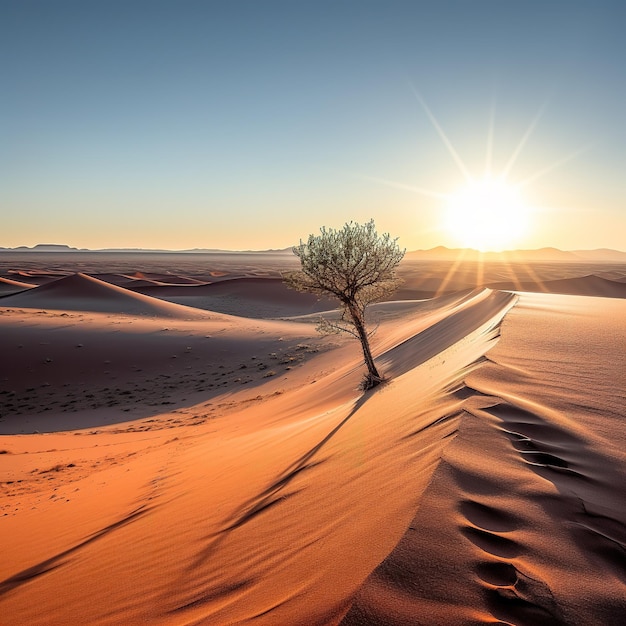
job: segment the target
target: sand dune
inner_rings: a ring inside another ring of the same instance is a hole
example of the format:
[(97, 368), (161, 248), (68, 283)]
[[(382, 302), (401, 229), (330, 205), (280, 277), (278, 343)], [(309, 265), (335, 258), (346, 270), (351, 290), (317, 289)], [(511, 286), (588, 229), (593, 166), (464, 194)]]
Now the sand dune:
[[(185, 408), (234, 391), (245, 391), (256, 398), (258, 386), (284, 374), (342, 341), (321, 339), (312, 325), (250, 320), (212, 313), (193, 320), (101, 313), (48, 311), (0, 308), (0, 332), (4, 356), (0, 363), (0, 433), (30, 433), (93, 427), (179, 411), (178, 415), (168, 416), (167, 423), (181, 423), (187, 419)], [(216, 406), (210, 406), (204, 413), (216, 413)]]
[(407, 532), (391, 553), (366, 580), (343, 624), (466, 624), (489, 623), (556, 625), (620, 624), (626, 612), (626, 432), (623, 425), (625, 399), (623, 349), (614, 339), (626, 337), (626, 307), (622, 301), (557, 296), (525, 295), (504, 322), (502, 341), (489, 354), (487, 364), (467, 377), (465, 412), (459, 423), (459, 434), (445, 451)]
[(0, 277), (0, 295), (4, 295), (9, 294), (16, 293), (23, 290), (32, 288), (34, 286), (32, 284), (14, 280), (8, 278), (4, 278)]
[(122, 274), (107, 272), (94, 272), (92, 273), (88, 273), (88, 275), (96, 279), (119, 286), (126, 287), (126, 285), (135, 283), (136, 279)]
[(138, 280), (145, 280), (155, 284), (168, 285), (203, 284), (203, 281), (188, 277), (170, 273), (166, 274), (135, 272), (132, 276), (133, 279)]
[(9, 271), (9, 275), (18, 278), (19, 280), (28, 284), (37, 286), (63, 277), (69, 274), (67, 272), (62, 270), (58, 271), (50, 270), (34, 271), (15, 270)]
[(525, 282), (520, 283), (508, 282), (491, 283), (489, 287), (495, 289), (503, 289), (521, 291), (576, 295), (618, 298), (626, 298), (626, 284), (617, 280), (611, 280), (594, 275), (547, 281)]
[[(0, 253), (0, 276), (34, 284), (41, 284), (78, 271), (120, 286), (138, 285), (140, 280), (145, 280), (147, 284), (206, 284), (241, 278), (279, 278), (284, 271), (296, 269), (298, 265), (296, 256), (285, 254), (231, 254), (221, 253), (199, 254), (111, 253), (86, 253), (78, 252), (49, 254), (42, 252)], [(623, 282), (626, 275), (626, 264), (618, 260), (602, 263), (591, 263), (575, 257), (569, 262), (535, 261), (504, 260), (493, 257), (488, 261), (482, 258), (472, 260), (472, 255), (449, 260), (417, 259), (405, 258), (398, 270), (404, 283), (395, 298), (400, 299), (419, 299), (456, 291), (483, 287), (546, 292), (543, 283), (573, 278), (585, 278), (591, 274), (616, 282)], [(581, 285), (566, 283), (557, 290), (574, 295), (581, 293)], [(603, 287), (583, 284), (584, 291)], [(589, 295), (605, 295), (601, 292), (592, 291)]]
[(209, 284), (189, 285), (148, 286), (134, 287), (141, 293), (173, 302), (224, 313), (263, 318), (300, 315), (327, 310), (337, 306), (337, 302), (326, 298), (320, 298), (314, 295), (299, 292), (289, 289), (280, 278), (237, 278)]
[[(307, 369), (303, 367), (284, 392), (243, 406), (226, 420), (197, 426), (193, 438), (183, 432), (152, 438), (140, 458), (129, 456), (127, 433), (122, 434), (115, 465), (105, 463), (99, 472), (90, 471), (83, 458), (97, 441), (111, 441), (111, 434), (87, 435), (88, 442), (69, 445), (49, 439), (46, 445), (67, 450), (59, 455), (68, 460), (52, 477), (75, 472), (76, 482), (56, 488), (59, 501), (42, 501), (40, 492), (14, 496), (17, 508), (36, 502), (37, 511), (2, 517), (3, 536), (12, 536), (12, 549), (3, 562), (0, 603), (4, 614), (35, 624), (44, 604), (49, 622), (76, 621), (78, 615), (83, 623), (181, 623), (203, 619), (223, 625), (256, 617), (262, 624), (330, 622), (346, 611), (351, 596), (375, 565), (391, 550), (403, 532), (461, 415), (461, 401), (444, 390), (461, 383), (459, 378), (492, 345), (500, 319), (512, 302), (511, 296), (482, 292), (433, 308), (415, 309), (423, 332), (449, 315), (455, 315), (453, 336), (445, 333), (416, 334), (399, 320), (390, 322), (391, 340), (380, 330), (379, 345), (388, 340), (384, 366), (397, 373), (387, 387), (363, 396), (356, 389), (361, 367), (351, 344), (351, 358), (321, 354), (314, 383), (305, 385)], [(43, 543), (32, 536), (33, 525), (55, 528), (70, 515), (74, 523)], [(30, 459), (22, 453), (22, 476), (43, 459), (33, 451)], [(91, 586), (88, 596), (76, 591), (104, 570), (105, 580)], [(426, 361), (420, 343), (437, 355)], [(21, 442), (14, 442), (10, 457), (19, 453)], [(58, 594), (62, 578), (64, 594)]]
[[(357, 389), (363, 370), (358, 343), (348, 337), (321, 337), (315, 333), (315, 314), (277, 281), (251, 276), (208, 285), (151, 284), (140, 289), (160, 291), (159, 299), (111, 284), (112, 280), (164, 282), (120, 267), (108, 273), (111, 283), (76, 274), (0, 299), (0, 494), (0, 615), (11, 624), (260, 624), (292, 626), (324, 624), (581, 626), (620, 625), (626, 612), (626, 451), (624, 361), (626, 302), (622, 299), (472, 289), (473, 267), (450, 278), (446, 285), (470, 287), (432, 300), (382, 302), (371, 309), (373, 351), (389, 382), (365, 394)], [(619, 268), (612, 268), (613, 279), (560, 273), (566, 288), (606, 295), (619, 283)], [(197, 288), (204, 298), (230, 303), (239, 316), (196, 310), (164, 300)], [(407, 280), (407, 290), (437, 285), (434, 275)], [(541, 282), (561, 281), (552, 266), (544, 268)], [(491, 278), (510, 280), (506, 268), (492, 268)], [(273, 308), (281, 319), (259, 319)]]
[(74, 311), (90, 311), (189, 319), (203, 316), (201, 312), (187, 307), (163, 302), (99, 280), (84, 274), (80, 273), (61, 278), (29, 290), (2, 298), (0, 304), (5, 307), (31, 308)]
[(0, 251), (0, 276), (11, 274), (19, 280), (40, 284), (48, 280), (77, 272), (97, 276), (107, 274), (116, 285), (121, 280), (137, 279), (138, 274), (165, 283), (180, 283), (188, 281), (212, 282), (239, 277), (280, 277), (283, 271), (296, 268), (298, 264), (296, 256), (283, 254), (207, 253), (191, 253), (79, 252), (60, 253), (32, 252), (9, 253)]

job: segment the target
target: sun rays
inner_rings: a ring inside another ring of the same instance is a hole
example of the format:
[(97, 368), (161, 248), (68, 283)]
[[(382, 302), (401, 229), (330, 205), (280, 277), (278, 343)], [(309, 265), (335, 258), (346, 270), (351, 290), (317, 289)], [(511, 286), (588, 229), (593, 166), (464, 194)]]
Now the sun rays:
[(518, 244), (533, 226), (531, 216), (537, 212), (527, 205), (523, 197), (523, 189), (557, 168), (569, 162), (588, 150), (589, 146), (580, 148), (561, 158), (540, 168), (520, 181), (511, 181), (515, 165), (532, 137), (550, 102), (547, 97), (532, 119), (499, 172), (494, 168), (494, 145), (496, 137), (496, 104), (492, 102), (486, 136), (486, 150), (484, 166), (482, 175), (474, 175), (424, 98), (414, 85), (409, 83), (410, 89), (465, 181), (464, 188), (444, 192), (417, 185), (371, 176), (359, 176), (364, 179), (393, 188), (403, 190), (442, 201), (440, 208), (440, 226), (462, 247), (488, 251), (502, 250), (514, 244)]
[[(487, 136), (484, 175), (481, 179), (472, 175), (436, 117), (420, 93), (411, 84), (411, 90), (457, 166), (466, 180), (466, 187), (455, 192), (445, 194), (447, 203), (444, 221), (447, 230), (464, 247), (476, 248), (480, 250), (497, 249), (516, 241), (525, 233), (528, 227), (530, 208), (525, 206), (521, 198), (520, 185), (513, 185), (508, 182), (508, 176), (540, 120), (548, 104), (547, 99), (534, 117), (510, 156), (501, 172), (494, 176), (493, 171), (493, 151), (495, 135), (495, 102), (491, 106)], [(544, 168), (530, 178), (535, 179), (559, 165), (553, 165), (548, 168)]]
[[(438, 292), (445, 292), (446, 285), (463, 262), (470, 258), (477, 262), (476, 282), (480, 285), (483, 272), (483, 252), (501, 251), (521, 242), (532, 227), (532, 216), (540, 217), (536, 211), (525, 202), (523, 195), (523, 190), (542, 177), (574, 159), (588, 150), (590, 146), (582, 147), (551, 163), (544, 165), (517, 182), (511, 182), (518, 159), (528, 145), (548, 106), (550, 98), (546, 99), (535, 114), (499, 171), (494, 165), (494, 146), (496, 139), (496, 107), (494, 99), (490, 108), (486, 140), (485, 160), (482, 176), (475, 176), (461, 157), (458, 150), (425, 100), (413, 84), (408, 83), (411, 91), (465, 181), (465, 186), (459, 190), (442, 192), (416, 185), (375, 177), (360, 177), (379, 184), (440, 200), (440, 227), (456, 240), (461, 248), (458, 259), (454, 262)], [(518, 265), (533, 282), (539, 283), (532, 268), (528, 264), (515, 261), (515, 254), (503, 254), (501, 260), (510, 269), (515, 285), (523, 286), (513, 270), (513, 265)], [(480, 254), (467, 254), (469, 249), (476, 249)]]
[(433, 126), (455, 162), (467, 181), (471, 182), (473, 178), (454, 147), (452, 143), (449, 139), (438, 121), (418, 91), (411, 85), (412, 90), (416, 98), (424, 110)]

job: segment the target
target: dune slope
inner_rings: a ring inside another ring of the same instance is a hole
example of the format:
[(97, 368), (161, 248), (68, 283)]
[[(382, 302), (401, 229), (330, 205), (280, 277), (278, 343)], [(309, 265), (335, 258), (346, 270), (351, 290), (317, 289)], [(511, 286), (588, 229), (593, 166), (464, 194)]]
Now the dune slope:
[(76, 273), (19, 293), (1, 298), (0, 305), (4, 307), (37, 308), (42, 309), (103, 312), (188, 319), (202, 317), (202, 312), (179, 305), (164, 302), (97, 279), (81, 273)]
[(626, 337), (626, 303), (598, 298), (523, 294), (519, 303), (503, 323), (502, 340), (488, 356), (489, 361), (467, 378), (467, 399), (456, 439), (447, 447), (405, 536), (360, 589), (355, 602), (342, 623), (347, 626), (370, 624), (465, 624), (495, 623), (535, 626), (621, 624), (626, 612), (626, 431), (623, 424), (626, 395), (623, 348)]
[[(254, 395), (256, 386), (285, 375), (311, 357), (339, 341), (321, 339), (311, 324), (291, 324), (280, 321), (254, 320), (206, 312), (196, 319), (179, 319), (160, 316), (144, 316), (74, 311), (0, 308), (0, 341), (3, 357), (0, 361), (0, 434), (50, 432), (125, 422), (141, 417), (158, 417), (164, 412), (208, 402), (214, 397), (244, 389)], [(181, 416), (168, 416), (170, 422), (180, 421)], [(117, 293), (113, 291), (113, 304), (117, 304)]]
[(524, 282), (505, 282), (493, 283), (488, 286), (494, 289), (509, 289), (519, 291), (523, 291), (560, 294), (581, 295), (595, 297), (626, 298), (626, 285), (618, 280), (612, 280), (594, 275), (544, 281)]
[(391, 552), (409, 525), (447, 446), (453, 441), (473, 393), (462, 383), (498, 338), (498, 326), (515, 297), (487, 290), (445, 300), (439, 307), (430, 303), (381, 324), (376, 345), (386, 371), (395, 374), (388, 384), (364, 395), (354, 389), (354, 374), (361, 370), (360, 358), (340, 352), (340, 363), (330, 368), (323, 354), (315, 378), (294, 375), (287, 388), (241, 406), (227, 418), (175, 431), (40, 435), (4, 438), (4, 467), (21, 463), (25, 476), (34, 462), (58, 462), (48, 484), (29, 491), (26, 483), (14, 497), (15, 510), (0, 519), (3, 559), (0, 563), (0, 611), (15, 623), (149, 624), (334, 624), (350, 607), (353, 596), (374, 568)]
[(169, 301), (228, 314), (235, 314), (247, 317), (277, 317), (298, 315), (323, 311), (337, 307), (338, 301), (296, 291), (288, 288), (281, 278), (253, 277), (246, 278), (233, 278), (208, 284), (194, 285), (156, 285), (132, 287), (144, 294)]
[(34, 285), (27, 283), (18, 281), (8, 278), (0, 277), (0, 295), (4, 295), (13, 294), (27, 289), (31, 289)]

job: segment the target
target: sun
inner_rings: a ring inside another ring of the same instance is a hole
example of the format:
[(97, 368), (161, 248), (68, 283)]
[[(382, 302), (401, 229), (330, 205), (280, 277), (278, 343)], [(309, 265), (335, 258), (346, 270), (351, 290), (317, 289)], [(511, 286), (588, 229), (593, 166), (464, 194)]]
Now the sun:
[(457, 247), (470, 248), (484, 252), (503, 252), (515, 248), (529, 236), (529, 231), (541, 226), (541, 219), (544, 209), (537, 205), (531, 206), (526, 203), (520, 192), (530, 184), (588, 150), (590, 146), (582, 147), (548, 165), (541, 168), (513, 184), (508, 181), (517, 160), (538, 124), (548, 103), (542, 105), (508, 159), (500, 167), (494, 168), (493, 157), (494, 152), (495, 104), (492, 108), (486, 140), (485, 162), (480, 171), (484, 172), (484, 178), (476, 178), (470, 171), (437, 119), (415, 87), (409, 83), (414, 95), (467, 183), (465, 188), (451, 194), (410, 184), (369, 176), (363, 178), (381, 184), (435, 199), (442, 203), (436, 208), (442, 217), (435, 229), (442, 233), (446, 231)]
[(524, 236), (528, 227), (529, 210), (524, 202), (519, 189), (499, 179), (484, 178), (486, 179), (472, 181), (467, 187), (449, 197), (446, 209), (446, 229), (462, 247), (474, 248), (481, 251), (502, 250)]

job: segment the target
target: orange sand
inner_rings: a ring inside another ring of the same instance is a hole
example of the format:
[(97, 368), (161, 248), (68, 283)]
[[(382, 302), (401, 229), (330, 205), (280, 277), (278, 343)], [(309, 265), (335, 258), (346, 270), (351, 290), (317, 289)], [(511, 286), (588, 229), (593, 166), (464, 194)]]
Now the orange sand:
[(321, 338), (314, 332), (315, 304), (275, 283), (243, 282), (221, 286), (240, 315), (228, 315), (153, 298), (148, 289), (208, 289), (184, 285), (173, 276), (126, 272), (126, 281), (143, 280), (142, 293), (86, 276), (63, 278), (0, 299), (0, 453), (0, 622), (14, 624), (339, 624), (620, 624), (626, 611), (626, 430), (624, 426), (626, 303), (623, 299), (478, 290), (457, 292), (433, 300), (381, 303), (370, 312), (380, 324), (372, 342), (376, 357), (390, 382), (364, 395), (358, 388), (362, 367), (358, 344), (346, 337)]

